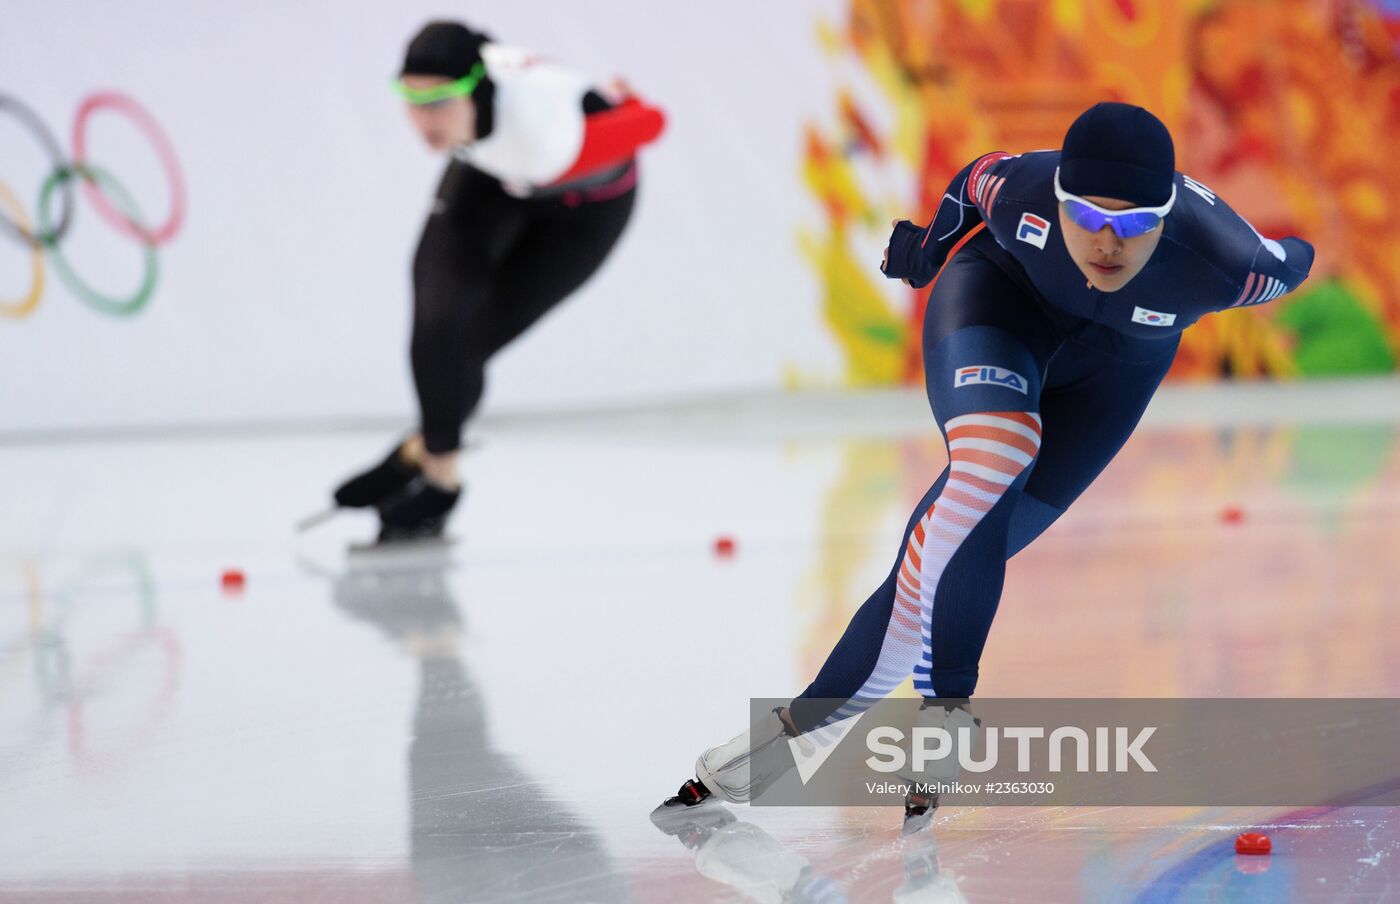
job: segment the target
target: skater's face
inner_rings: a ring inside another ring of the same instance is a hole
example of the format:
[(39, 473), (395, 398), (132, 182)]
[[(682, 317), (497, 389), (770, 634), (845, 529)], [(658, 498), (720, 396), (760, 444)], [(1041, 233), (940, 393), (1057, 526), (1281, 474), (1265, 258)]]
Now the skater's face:
[[(1155, 250), (1163, 231), (1160, 225), (1146, 233), (1125, 239), (1118, 236), (1110, 226), (1106, 225), (1095, 233), (1076, 225), (1068, 216), (1062, 203), (1059, 207), (1059, 220), (1066, 247), (1071, 257), (1093, 287), (1103, 292), (1113, 292), (1122, 288), (1141, 271)], [(1098, 196), (1085, 196), (1085, 200), (1109, 210), (1125, 210), (1137, 206), (1126, 201)]]
[[(474, 138), (475, 109), (473, 101), (468, 97), (450, 97), (427, 103), (406, 103), (410, 121), (426, 143), (435, 151), (447, 151), (454, 147), (470, 143)], [(451, 79), (436, 76), (416, 75), (404, 75), (401, 79), (403, 86), (414, 91), (425, 91), (452, 83)]]

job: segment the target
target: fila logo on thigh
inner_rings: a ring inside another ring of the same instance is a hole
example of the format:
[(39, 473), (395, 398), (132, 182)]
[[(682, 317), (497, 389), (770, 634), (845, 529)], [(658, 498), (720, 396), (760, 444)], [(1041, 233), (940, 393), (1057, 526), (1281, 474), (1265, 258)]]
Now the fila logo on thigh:
[(1017, 240), (1029, 243), (1044, 250), (1051, 225), (1048, 220), (1030, 212), (1024, 212), (1020, 220), (1016, 232)]
[(988, 384), (1016, 390), (1022, 394), (1028, 394), (1028, 384), (1025, 378), (1011, 370), (988, 365), (975, 365), (961, 368), (955, 371), (954, 387), (959, 388), (980, 384)]

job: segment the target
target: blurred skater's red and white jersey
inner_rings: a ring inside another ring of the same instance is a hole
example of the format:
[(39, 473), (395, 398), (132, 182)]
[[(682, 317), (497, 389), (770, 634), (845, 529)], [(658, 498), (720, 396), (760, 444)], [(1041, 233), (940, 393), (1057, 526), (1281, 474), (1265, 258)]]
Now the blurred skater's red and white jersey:
[(481, 48), (487, 76), (494, 86), (492, 127), (486, 136), (454, 151), (456, 158), (496, 178), (513, 194), (528, 195), (542, 189), (592, 182), (591, 177), (604, 175), (631, 160), (638, 148), (658, 137), (665, 125), (661, 111), (633, 97), (622, 98), (606, 108), (586, 113), (585, 98), (596, 93), (588, 80), (571, 69), (516, 48), (489, 43)]

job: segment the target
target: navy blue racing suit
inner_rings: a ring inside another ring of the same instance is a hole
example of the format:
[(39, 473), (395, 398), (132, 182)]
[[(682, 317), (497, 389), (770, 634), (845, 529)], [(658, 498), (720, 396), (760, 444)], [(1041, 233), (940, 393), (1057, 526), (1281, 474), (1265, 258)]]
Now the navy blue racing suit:
[[(949, 450), (950, 463), (912, 513), (890, 576), (861, 606), (811, 685), (792, 703), (791, 714), (800, 730), (853, 714), (888, 694), (912, 673), (916, 690), (926, 697), (966, 698), (975, 690), (979, 661), (1001, 595), (1006, 561), (1047, 529), (1092, 482), (1128, 439), (1173, 359), (1182, 331), (1207, 313), (1268, 302), (1296, 288), (1306, 279), (1313, 260), (1313, 247), (1299, 238), (1266, 239), (1205, 186), (1178, 172), (1175, 204), (1159, 228), (1164, 231), (1146, 266), (1123, 287), (1109, 294), (1093, 288), (1065, 249), (1053, 186), (1059, 151), (987, 154), (955, 175), (929, 227), (900, 222), (891, 237), (885, 274), (922, 287), (938, 275), (924, 319), (923, 350), (927, 395)], [(947, 260), (957, 242), (982, 223), (986, 226)]]

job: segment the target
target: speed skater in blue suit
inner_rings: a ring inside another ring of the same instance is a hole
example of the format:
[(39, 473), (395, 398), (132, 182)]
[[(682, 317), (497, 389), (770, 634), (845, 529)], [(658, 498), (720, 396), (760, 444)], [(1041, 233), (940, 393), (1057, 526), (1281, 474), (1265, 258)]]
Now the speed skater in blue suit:
[(743, 802), (771, 776), (750, 774), (753, 751), (858, 714), (913, 676), (914, 689), (952, 721), (971, 719), (961, 704), (975, 692), (980, 658), (1001, 597), (1006, 561), (1046, 530), (1098, 476), (1127, 441), (1170, 366), (1184, 330), (1208, 313), (1267, 303), (1297, 288), (1307, 278), (1314, 256), (1312, 245), (1297, 237), (1266, 239), (1207, 186), (1176, 170), (1173, 139), (1165, 125), (1147, 109), (1119, 103), (1099, 103), (1073, 121), (1059, 150), (984, 154), (954, 175), (930, 223), (895, 222), (882, 267), (885, 276), (922, 288), (938, 277), (927, 303), (922, 344), (927, 394), (950, 460), (911, 514), (887, 578), (861, 606), (809, 686), (761, 725), (700, 755), (695, 774), (664, 807), (694, 806), (711, 797)]

